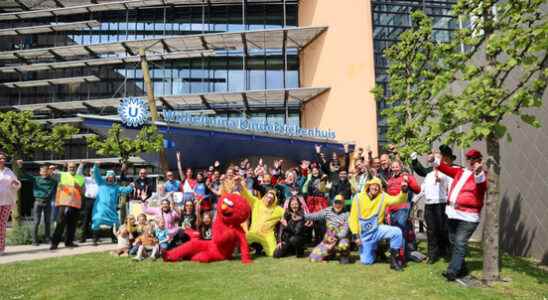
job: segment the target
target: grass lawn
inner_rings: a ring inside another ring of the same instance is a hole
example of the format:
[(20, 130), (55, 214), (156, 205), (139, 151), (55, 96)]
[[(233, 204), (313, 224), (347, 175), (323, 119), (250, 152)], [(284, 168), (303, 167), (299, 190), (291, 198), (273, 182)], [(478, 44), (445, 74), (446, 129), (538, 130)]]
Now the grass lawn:
[[(456, 283), (448, 283), (439, 275), (447, 265), (442, 261), (432, 266), (412, 263), (401, 273), (392, 272), (386, 263), (364, 266), (356, 263), (352, 265), (340, 265), (336, 262), (313, 264), (304, 259), (289, 258), (278, 260), (262, 257), (256, 258), (252, 265), (243, 265), (237, 260), (207, 264), (200, 264), (188, 262), (174, 263), (153, 262), (148, 260), (141, 262), (135, 262), (126, 257), (117, 258), (105, 253), (85, 255), (0, 265), (0, 299), (223, 299), (407, 299), (464, 299), (468, 300), (487, 299), (548, 299), (548, 273), (535, 267), (533, 263), (524, 259), (505, 256), (503, 274), (510, 282), (497, 284), (491, 288), (465, 288)], [(469, 264), (473, 275), (479, 276), (481, 264), (479, 251), (473, 249)]]

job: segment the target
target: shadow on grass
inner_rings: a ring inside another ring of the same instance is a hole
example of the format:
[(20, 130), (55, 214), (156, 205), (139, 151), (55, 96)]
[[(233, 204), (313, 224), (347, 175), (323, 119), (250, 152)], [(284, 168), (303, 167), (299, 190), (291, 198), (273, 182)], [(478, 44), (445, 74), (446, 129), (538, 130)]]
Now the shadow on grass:
[[(530, 259), (516, 256), (512, 256), (508, 254), (502, 254), (502, 267), (517, 273), (522, 273), (536, 279), (539, 284), (548, 284), (548, 272), (539, 267), (537, 263)], [(483, 267), (483, 263), (481, 245), (478, 243), (471, 243), (469, 249), (469, 254), (466, 259), (466, 264), (470, 271), (477, 271), (481, 272)]]
[(513, 270), (513, 271), (523, 273), (534, 278), (541, 284), (548, 284), (548, 272), (542, 269), (534, 262), (528, 259), (520, 257), (513, 257), (505, 255), (503, 258), (503, 267)]

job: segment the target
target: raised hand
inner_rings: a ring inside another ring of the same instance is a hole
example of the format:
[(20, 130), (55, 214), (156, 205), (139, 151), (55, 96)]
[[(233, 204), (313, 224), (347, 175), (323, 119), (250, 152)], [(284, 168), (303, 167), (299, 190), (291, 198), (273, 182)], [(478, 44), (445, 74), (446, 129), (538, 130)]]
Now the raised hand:
[(475, 174), (478, 175), (483, 171), (483, 165), (481, 163), (477, 162), (475, 164), (474, 162), (473, 169)]
[(315, 145), (315, 149), (316, 153), (320, 153), (321, 151), (321, 146), (319, 145)]
[(181, 161), (181, 152), (179, 151), (176, 152), (176, 157), (177, 161)]
[(408, 182), (405, 180), (403, 180), (401, 184), (401, 188), (402, 192), (407, 192), (408, 186)]

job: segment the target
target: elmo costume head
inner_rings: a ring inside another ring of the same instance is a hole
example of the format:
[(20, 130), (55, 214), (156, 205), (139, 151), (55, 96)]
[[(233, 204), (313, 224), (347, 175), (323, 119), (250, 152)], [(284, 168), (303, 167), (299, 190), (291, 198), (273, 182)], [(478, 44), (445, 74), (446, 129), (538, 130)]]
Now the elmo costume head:
[(216, 217), (220, 220), (216, 220), (228, 225), (239, 226), (248, 219), (251, 213), (251, 209), (247, 201), (237, 194), (223, 194), (220, 198), (217, 204), (217, 213)]

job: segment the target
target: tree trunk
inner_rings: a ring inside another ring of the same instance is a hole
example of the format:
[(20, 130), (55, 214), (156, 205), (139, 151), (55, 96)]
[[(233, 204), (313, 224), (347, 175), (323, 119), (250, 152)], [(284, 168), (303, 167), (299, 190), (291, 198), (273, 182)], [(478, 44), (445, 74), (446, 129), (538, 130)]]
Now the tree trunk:
[(486, 283), (500, 280), (500, 243), (499, 239), (500, 235), (499, 220), (500, 169), (500, 144), (498, 139), (491, 133), (486, 140), (488, 157), (486, 164), (488, 171), (488, 190), (484, 209), (485, 211), (485, 217), (483, 229), (483, 273), (482, 280)]

